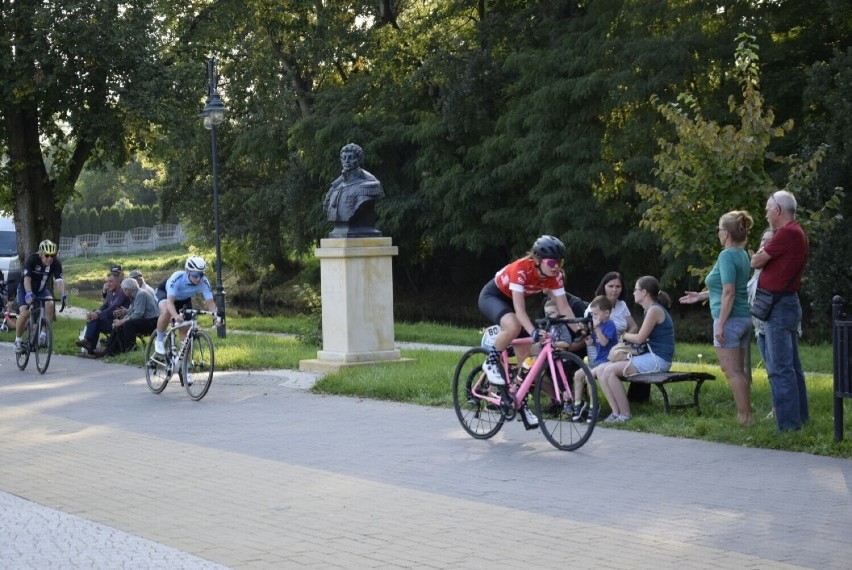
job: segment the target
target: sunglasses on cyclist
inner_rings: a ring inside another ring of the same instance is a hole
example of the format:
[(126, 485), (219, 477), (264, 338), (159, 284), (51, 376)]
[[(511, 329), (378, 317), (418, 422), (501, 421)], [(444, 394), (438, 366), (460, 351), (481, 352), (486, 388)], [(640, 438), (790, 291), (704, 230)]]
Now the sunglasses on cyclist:
[(563, 263), (563, 259), (549, 259), (545, 258), (547, 259), (542, 259), (542, 263), (551, 268), (553, 268), (562, 267)]
[(53, 254), (41, 254), (46, 258), (52, 258), (50, 259), (57, 257)]
[(189, 272), (189, 277), (193, 279), (199, 279), (203, 277), (205, 273), (201, 272), (191, 272), (190, 274)]

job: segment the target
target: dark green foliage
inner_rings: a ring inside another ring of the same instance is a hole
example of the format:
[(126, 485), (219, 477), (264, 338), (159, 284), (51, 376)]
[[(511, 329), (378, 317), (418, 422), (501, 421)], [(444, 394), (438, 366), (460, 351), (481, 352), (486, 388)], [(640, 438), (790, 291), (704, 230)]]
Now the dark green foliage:
[(136, 226), (144, 226), (148, 227), (156, 225), (159, 222), (154, 212), (152, 207), (145, 205), (140, 208), (141, 215), (139, 220)]
[(320, 293), (311, 285), (307, 284), (299, 286), (297, 293), (298, 302), (304, 307), (306, 312), (309, 317), (309, 325), (296, 335), (298, 340), (314, 346), (322, 346), (322, 306)]
[(89, 209), (81, 209), (78, 214), (78, 230), (77, 235), (92, 233), (91, 230), (91, 214)]
[(68, 237), (76, 236), (81, 233), (77, 214), (72, 208), (64, 218), (62, 223), (63, 231), (63, 236)]
[(85, 233), (98, 234), (103, 232), (103, 226), (101, 221), (99, 212), (94, 208), (90, 208), (88, 212), (88, 221), (85, 227), (89, 230)]
[(142, 146), (148, 119), (152, 118), (158, 95), (168, 90), (169, 76), (158, 51), (166, 34), (156, 27), (164, 21), (156, 16), (164, 7), (159, 2), (59, 0), (50, 2), (22, 1), (4, 2), (0, 14), (3, 32), (0, 42), (0, 75), (3, 79), (0, 95), (0, 152), (6, 158), (0, 171), (0, 203), (14, 211), (19, 223), (19, 247), (31, 251), (42, 237), (59, 237), (62, 207), (73, 194), (75, 185), (85, 165), (95, 168), (127, 161), (133, 149)]
[[(849, 286), (849, 276), (852, 272), (852, 249), (848, 245), (852, 240), (852, 230), (849, 223), (852, 218), (852, 193), (848, 188), (852, 176), (852, 101), (848, 98), (852, 88), (852, 46), (843, 50), (836, 48), (829, 59), (812, 63), (807, 71), (808, 84), (804, 94), (804, 103), (808, 111), (803, 130), (805, 134), (804, 143), (810, 147), (827, 144), (826, 154), (816, 188), (828, 190), (844, 185), (848, 187), (839, 209), (844, 221), (828, 232), (818, 235), (812, 248), (809, 266), (803, 286), (807, 296), (807, 310), (815, 322), (825, 327), (829, 325), (831, 316), (830, 303), (834, 295), (843, 295), (848, 304), (852, 297), (852, 291)], [(826, 197), (814, 193), (810, 202), (811, 207), (817, 207)], [(836, 9), (838, 4), (828, 3)]]
[[(305, 256), (331, 228), (321, 208), (322, 197), (339, 171), (338, 150), (352, 141), (366, 149), (366, 168), (382, 181), (387, 198), (378, 203), (379, 228), (401, 248), (394, 263), (395, 283), (413, 312), (423, 311), (421, 300), (433, 294), (448, 314), (462, 314), (454, 302), (471, 308), (479, 288), (501, 265), (524, 253), (539, 233), (555, 233), (566, 242), (569, 287), (588, 296), (604, 272), (619, 268), (631, 279), (646, 273), (668, 277), (667, 288), (689, 279), (689, 268), (707, 264), (705, 252), (673, 245), (667, 226), (643, 227), (639, 222), (655, 203), (636, 192), (637, 184), (660, 188), (670, 183), (654, 171), (659, 140), (672, 144), (680, 135), (649, 100), (655, 93), (660, 103), (680, 102), (682, 112), (693, 118), (697, 100), (706, 125), (730, 123), (729, 97), (741, 97), (740, 85), (730, 71), (737, 35), (748, 32), (760, 48), (762, 113), (773, 113), (786, 132), (762, 147), (768, 157), (822, 158), (813, 183), (800, 175), (810, 163), (768, 160), (742, 167), (707, 150), (704, 178), (714, 205), (678, 215), (694, 230), (715, 225), (716, 210), (755, 209), (756, 200), (714, 190), (754, 188), (756, 182), (783, 185), (791, 179), (806, 209), (825, 217), (828, 198), (850, 178), (850, 4), (839, 0), (788, 2), (662, 0), (393, 2), (393, 17), (372, 0), (228, 0), (195, 6), (184, 3), (129, 3), (130, 11), (117, 13), (115, 3), (67, 1), (49, 3), (15, 2), (14, 14), (35, 13), (32, 30), (53, 30), (58, 53), (71, 53), (76, 63), (98, 45), (94, 60), (108, 70), (118, 102), (80, 116), (59, 109), (81, 109), (82, 95), (95, 86), (74, 64), (55, 70), (57, 81), (42, 92), (46, 116), (73, 117), (73, 134), (50, 126), (51, 181), (64, 188), (53, 201), (102, 208), (125, 198), (135, 205), (156, 203), (152, 221), (130, 223), (135, 209), (125, 209), (123, 227), (181, 221), (201, 246), (213, 244), (211, 137), (198, 120), (205, 94), (205, 61), (212, 50), (221, 58), (219, 89), (229, 113), (217, 130), (221, 231), (225, 261), (247, 282), (281, 282), (297, 274)], [(815, 314), (830, 290), (848, 289), (848, 232), (839, 224), (813, 233), (814, 250), (805, 287)], [(93, 135), (87, 168), (76, 187), (66, 168), (69, 149)], [(97, 15), (97, 33), (85, 37), (87, 20), (71, 21), (62, 11)], [(2, 86), (6, 93), (27, 82), (15, 75)], [(677, 239), (687, 244), (709, 241), (693, 233)], [(847, 197), (838, 211), (847, 217), (852, 207)], [(42, 35), (31, 49), (45, 48)], [(11, 200), (2, 187), (0, 200)]]

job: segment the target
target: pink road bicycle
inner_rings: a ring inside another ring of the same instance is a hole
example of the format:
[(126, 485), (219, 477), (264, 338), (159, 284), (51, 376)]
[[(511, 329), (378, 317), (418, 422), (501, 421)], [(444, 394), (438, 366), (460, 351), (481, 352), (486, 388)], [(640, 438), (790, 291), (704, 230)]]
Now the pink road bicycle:
[[(471, 348), (460, 359), (453, 378), (453, 399), (457, 416), (463, 428), (474, 438), (485, 439), (493, 437), (505, 423), (519, 417), (527, 429), (532, 429), (522, 410), (528, 395), (532, 389), (534, 404), (534, 412), (538, 419), (538, 427), (549, 442), (560, 450), (573, 451), (583, 446), (589, 439), (597, 422), (599, 411), (597, 384), (585, 362), (574, 353), (553, 347), (549, 334), (542, 332), (542, 350), (535, 358), (534, 363), (519, 386), (513, 382), (519, 367), (509, 350), (503, 352), (501, 359), (505, 377), (510, 380), (503, 386), (491, 386), (482, 368), (489, 351), (482, 347)], [(565, 371), (569, 362), (574, 364), (584, 372), (587, 394), (583, 399), (589, 406), (577, 420), (572, 420), (575, 397), (573, 390), (573, 375)], [(554, 317), (535, 320), (536, 325), (545, 332), (555, 325), (591, 323), (591, 318), (568, 318)], [(513, 340), (513, 346), (531, 342), (528, 337)]]

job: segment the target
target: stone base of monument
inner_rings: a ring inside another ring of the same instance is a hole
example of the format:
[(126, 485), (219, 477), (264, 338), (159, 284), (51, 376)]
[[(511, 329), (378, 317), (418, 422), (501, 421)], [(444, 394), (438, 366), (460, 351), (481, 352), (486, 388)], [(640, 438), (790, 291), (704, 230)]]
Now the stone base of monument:
[(323, 346), (316, 359), (300, 360), (299, 369), (303, 371), (320, 372), (336, 371), (342, 367), (387, 362), (402, 362), (410, 359), (402, 359), (394, 344), (392, 257), (399, 254), (390, 237), (370, 237), (366, 238), (334, 238), (322, 239), (315, 255), (320, 258), (322, 310)]
[(380, 360), (351, 361), (345, 362), (321, 358), (321, 350), (316, 359), (307, 359), (299, 361), (299, 370), (302, 372), (309, 372), (323, 374), (335, 372), (347, 367), (367, 365), (372, 365), (384, 363), (399, 363), (414, 362), (415, 359), (399, 357), (399, 351), (396, 351), (396, 358)]

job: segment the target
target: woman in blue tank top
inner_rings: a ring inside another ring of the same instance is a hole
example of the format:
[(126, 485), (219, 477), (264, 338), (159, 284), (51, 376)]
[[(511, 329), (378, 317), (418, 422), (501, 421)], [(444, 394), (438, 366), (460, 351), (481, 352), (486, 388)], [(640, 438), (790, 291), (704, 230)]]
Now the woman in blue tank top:
[(645, 314), (639, 332), (622, 334), (622, 341), (640, 344), (647, 342), (650, 350), (644, 354), (632, 357), (628, 362), (613, 362), (602, 367), (598, 374), (601, 387), (613, 413), (603, 421), (607, 423), (620, 423), (631, 419), (629, 402), (621, 378), (637, 373), (656, 372), (665, 372), (670, 369), (675, 349), (674, 329), (672, 319), (666, 308), (670, 305), (670, 297), (661, 290), (658, 280), (651, 276), (644, 276), (637, 280), (633, 293), (635, 302), (644, 308)]

